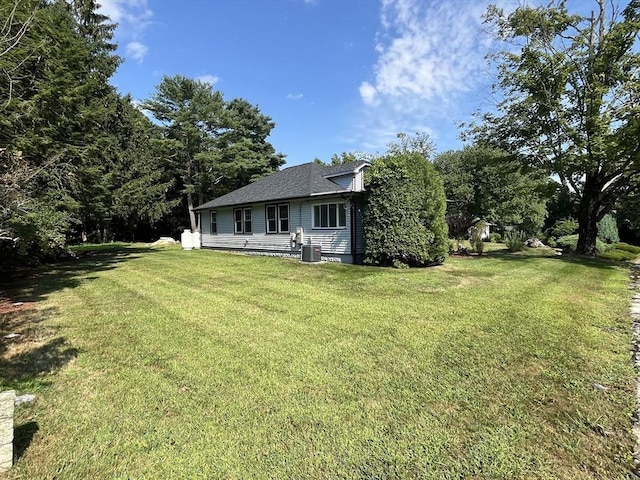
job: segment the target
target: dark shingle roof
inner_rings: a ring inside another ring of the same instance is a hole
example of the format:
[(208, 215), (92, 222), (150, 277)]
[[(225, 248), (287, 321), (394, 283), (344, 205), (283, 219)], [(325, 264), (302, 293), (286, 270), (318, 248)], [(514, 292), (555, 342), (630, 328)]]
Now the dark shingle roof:
[(323, 194), (349, 191), (326, 178), (355, 172), (368, 162), (359, 161), (339, 165), (324, 167), (315, 163), (308, 163), (287, 168), (194, 208), (198, 210), (236, 205), (306, 197)]

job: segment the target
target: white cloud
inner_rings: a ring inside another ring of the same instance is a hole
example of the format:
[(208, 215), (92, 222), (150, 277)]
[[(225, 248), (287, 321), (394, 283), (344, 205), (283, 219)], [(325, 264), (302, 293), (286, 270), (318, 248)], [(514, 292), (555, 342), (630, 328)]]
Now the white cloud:
[[(485, 59), (490, 43), (484, 31), (481, 18), (491, 0), (426, 1), (422, 0), (381, 0), (380, 29), (377, 34), (375, 50), (378, 56), (372, 72), (372, 78), (362, 81), (359, 87), (360, 98), (363, 104), (356, 130), (360, 130), (361, 141), (382, 146), (393, 140), (398, 132), (430, 132), (437, 142), (438, 130), (445, 123), (452, 130), (462, 114), (461, 98), (468, 96), (487, 80), (488, 67)], [(371, 141), (371, 135), (386, 135), (385, 139)]]
[(377, 91), (375, 87), (368, 82), (364, 81), (359, 88), (360, 94), (363, 101), (366, 105), (374, 105), (376, 101), (376, 97)]
[(125, 50), (127, 56), (138, 62), (141, 62), (148, 51), (148, 47), (140, 42), (134, 41), (127, 44)]
[(136, 26), (145, 26), (150, 22), (153, 12), (147, 7), (147, 0), (100, 0), (100, 13), (109, 16), (112, 21), (121, 25)]
[(303, 98), (303, 94), (302, 93), (294, 94), (290, 94), (292, 93), (288, 94), (286, 98), (292, 100), (299, 100)]
[(207, 83), (212, 87), (218, 83), (220, 79), (218, 76), (207, 74), (203, 75), (201, 75), (195, 78), (198, 78), (196, 79), (202, 82)]
[(149, 48), (140, 41), (146, 28), (151, 24), (153, 13), (149, 8), (147, 4), (147, 0), (100, 0), (100, 7), (99, 12), (109, 17), (111, 21), (118, 24), (116, 31), (116, 38), (121, 43), (126, 43), (125, 51), (125, 55), (141, 63)]
[(482, 35), (481, 16), (486, 9), (485, 2), (466, 2), (465, 6), (457, 2), (421, 2), (417, 0), (383, 0), (383, 5), (381, 22), (383, 26), (376, 48), (379, 54), (375, 70), (375, 89), (379, 94), (400, 97), (409, 96), (423, 100), (446, 99), (456, 92), (468, 90), (475, 82), (475, 75), (484, 68), (484, 52), (478, 37)]

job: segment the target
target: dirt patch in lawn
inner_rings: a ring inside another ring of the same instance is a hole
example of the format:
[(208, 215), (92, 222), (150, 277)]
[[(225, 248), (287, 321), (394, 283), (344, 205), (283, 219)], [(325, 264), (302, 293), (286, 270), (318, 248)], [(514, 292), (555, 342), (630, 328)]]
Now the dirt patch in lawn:
[(35, 308), (35, 302), (22, 302), (14, 301), (5, 297), (0, 296), (0, 315), (5, 315), (3, 314), (18, 312), (22, 310), (27, 310)]
[(21, 302), (2, 296), (0, 300), (0, 372), (0, 383), (5, 384), (28, 380), (40, 374), (50, 372), (58, 369), (73, 359), (77, 354), (76, 349), (69, 348), (64, 338), (56, 337), (56, 331), (43, 322), (51, 312), (46, 309), (38, 308), (37, 302)]

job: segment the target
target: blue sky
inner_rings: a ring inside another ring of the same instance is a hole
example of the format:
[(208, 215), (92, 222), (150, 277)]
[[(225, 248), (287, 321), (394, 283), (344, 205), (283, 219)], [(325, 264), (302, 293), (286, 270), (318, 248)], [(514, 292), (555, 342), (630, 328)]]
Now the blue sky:
[[(458, 125), (468, 120), (473, 111), (491, 105), (492, 72), (484, 57), (492, 46), (480, 19), (489, 2), (482, 0), (188, 0), (99, 0), (103, 12), (119, 24), (116, 34), (120, 54), (125, 60), (112, 81), (121, 93), (131, 93), (135, 100), (149, 98), (164, 75), (179, 74), (208, 81), (228, 99), (242, 97), (257, 106), (277, 124), (269, 139), (276, 149), (287, 156), (287, 167), (310, 161), (317, 157), (328, 162), (332, 154), (347, 151), (381, 152), (398, 132), (424, 132), (430, 135), (438, 151), (461, 148)], [(491, 2), (508, 7), (514, 2), (504, 0)]]

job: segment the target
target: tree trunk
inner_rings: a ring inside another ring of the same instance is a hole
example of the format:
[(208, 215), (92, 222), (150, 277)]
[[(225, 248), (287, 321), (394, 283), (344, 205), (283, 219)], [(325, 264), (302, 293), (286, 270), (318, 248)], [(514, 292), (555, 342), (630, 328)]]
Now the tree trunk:
[(578, 209), (578, 221), (579, 225), (578, 234), (579, 234), (576, 249), (576, 253), (584, 255), (589, 255), (594, 256), (597, 252), (596, 246), (597, 232), (597, 218), (600, 207), (596, 199), (589, 195), (586, 187)]
[(198, 227), (196, 220), (196, 215), (193, 209), (194, 208), (193, 201), (193, 196), (191, 193), (187, 193), (187, 200), (188, 208), (190, 223), (190, 227), (192, 232), (196, 232)]

